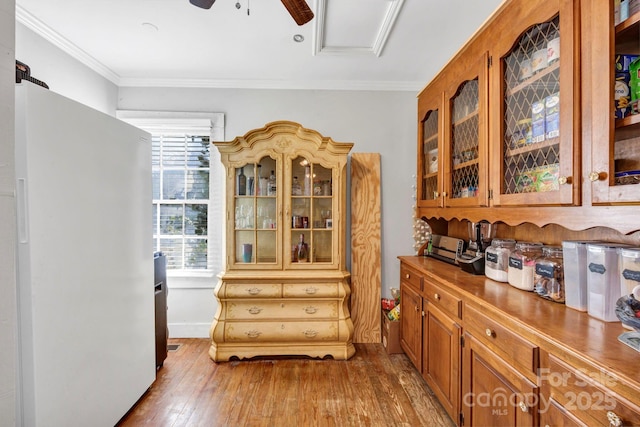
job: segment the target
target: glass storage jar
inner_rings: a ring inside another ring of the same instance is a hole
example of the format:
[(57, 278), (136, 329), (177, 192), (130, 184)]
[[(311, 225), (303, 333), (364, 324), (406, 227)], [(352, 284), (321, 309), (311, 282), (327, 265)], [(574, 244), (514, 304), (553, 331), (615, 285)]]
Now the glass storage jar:
[(508, 282), (508, 269), (509, 257), (511, 253), (515, 249), (516, 241), (512, 239), (493, 239), (490, 246), (485, 250), (485, 275), (489, 278), (501, 282)]
[(536, 260), (535, 269), (535, 280), (534, 291), (541, 297), (560, 303), (565, 303), (565, 297), (564, 273), (563, 260), (563, 252), (562, 247), (550, 246), (546, 246), (542, 248), (542, 256)]
[(515, 250), (509, 255), (508, 272), (508, 283), (516, 288), (528, 291), (533, 291), (534, 287), (535, 265), (535, 260), (542, 255), (542, 244), (535, 242), (520, 242), (516, 244)]

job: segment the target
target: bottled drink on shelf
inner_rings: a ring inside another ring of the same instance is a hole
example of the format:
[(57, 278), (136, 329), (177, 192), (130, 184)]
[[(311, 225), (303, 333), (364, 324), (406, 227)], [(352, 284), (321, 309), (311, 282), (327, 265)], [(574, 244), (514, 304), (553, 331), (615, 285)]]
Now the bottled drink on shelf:
[(247, 178), (244, 173), (244, 169), (245, 168), (241, 167), (240, 172), (238, 176), (238, 195), (246, 195), (246, 183)]
[(299, 242), (297, 246), (297, 261), (300, 262), (308, 262), (309, 260), (308, 246), (304, 241), (304, 234), (300, 234), (299, 238)]

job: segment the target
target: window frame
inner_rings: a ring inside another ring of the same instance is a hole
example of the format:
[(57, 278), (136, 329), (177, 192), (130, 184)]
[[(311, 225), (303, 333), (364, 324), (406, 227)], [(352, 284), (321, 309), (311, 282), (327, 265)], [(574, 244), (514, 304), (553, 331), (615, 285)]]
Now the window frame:
[(211, 277), (222, 269), (222, 264), (224, 257), (223, 233), (224, 197), (224, 171), (220, 159), (220, 155), (217, 149), (211, 142), (224, 140), (224, 113), (192, 112), (169, 112), (149, 111), (117, 110), (116, 117), (132, 125), (140, 128), (154, 135), (172, 136), (197, 135), (209, 135), (210, 144), (209, 149), (209, 191), (207, 223), (207, 269), (171, 269), (166, 272), (170, 277)]

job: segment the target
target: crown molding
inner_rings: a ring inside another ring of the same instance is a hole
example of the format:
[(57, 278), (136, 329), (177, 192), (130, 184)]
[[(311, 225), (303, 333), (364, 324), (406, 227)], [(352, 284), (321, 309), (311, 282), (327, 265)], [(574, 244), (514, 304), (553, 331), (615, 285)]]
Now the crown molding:
[(74, 44), (44, 23), (22, 7), (16, 4), (16, 21), (22, 24), (83, 64), (113, 83), (119, 86), (120, 76)]
[(178, 79), (120, 78), (119, 87), (127, 87), (202, 88), (245, 89), (273, 89), (306, 90), (333, 90), (356, 91), (411, 91), (416, 93), (424, 87), (424, 81), (355, 81), (337, 80), (315, 81), (271, 80), (227, 80), (205, 79)]

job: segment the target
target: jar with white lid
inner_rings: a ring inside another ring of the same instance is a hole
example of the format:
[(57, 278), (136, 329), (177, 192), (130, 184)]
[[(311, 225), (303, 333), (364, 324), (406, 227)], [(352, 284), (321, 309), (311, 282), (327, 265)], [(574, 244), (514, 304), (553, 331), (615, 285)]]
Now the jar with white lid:
[(490, 279), (501, 282), (508, 282), (508, 269), (509, 257), (511, 253), (515, 249), (516, 241), (512, 239), (493, 239), (490, 246), (485, 250), (485, 275)]
[(542, 248), (542, 256), (536, 260), (535, 269), (535, 278), (534, 291), (541, 297), (560, 303), (565, 303), (565, 297), (564, 275), (563, 260), (563, 252), (562, 247), (556, 246), (546, 246)]
[(529, 291), (533, 291), (534, 287), (535, 265), (535, 260), (542, 255), (542, 244), (531, 242), (520, 242), (516, 244), (515, 250), (509, 255), (508, 272), (508, 283), (513, 286), (519, 289)]

